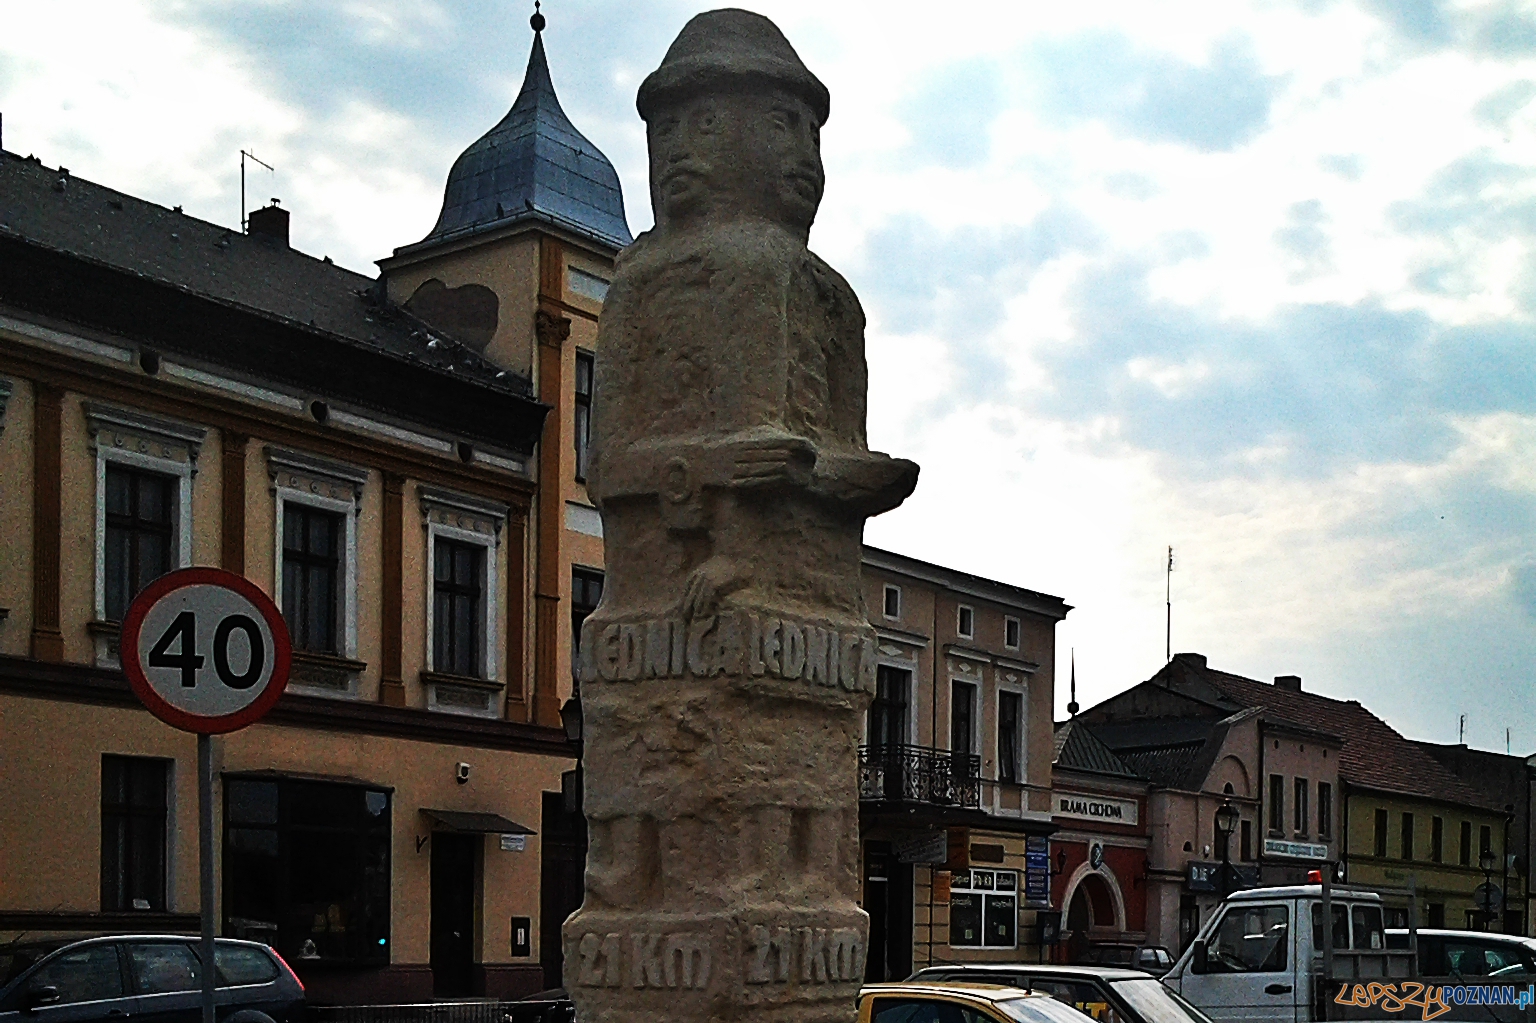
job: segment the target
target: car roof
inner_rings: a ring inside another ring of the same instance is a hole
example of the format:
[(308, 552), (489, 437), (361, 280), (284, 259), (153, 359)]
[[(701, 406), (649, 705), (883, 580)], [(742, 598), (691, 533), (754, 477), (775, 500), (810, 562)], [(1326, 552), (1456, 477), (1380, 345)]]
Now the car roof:
[(1066, 965), (1000, 962), (996, 963), (981, 963), (947, 964), (924, 967), (924, 970), (958, 970), (968, 972), (1008, 971), (1023, 972), (1037, 976), (1088, 977), (1110, 981), (1147, 979), (1149, 975), (1145, 972), (1116, 966), (1080, 965)]
[[(1536, 939), (1508, 933), (1446, 929), (1417, 928), (1417, 934), (1421, 936), (1467, 938), (1519, 944), (1529, 947), (1536, 947)], [(1410, 931), (1406, 928), (1385, 928), (1385, 933), (1395, 935), (1407, 935)]]
[[(1240, 902), (1259, 901), (1276, 898), (1321, 897), (1322, 888), (1321, 884), (1308, 884), (1249, 889), (1235, 892), (1227, 897), (1229, 902)], [(1340, 885), (1332, 885), (1331, 898), (1359, 901), (1381, 902), (1380, 894), (1369, 889)]]
[(1050, 998), (1043, 993), (1034, 993), (1006, 985), (968, 982), (951, 982), (941, 983), (905, 981), (864, 985), (860, 992), (861, 996), (877, 994), (912, 994), (966, 996), (988, 1002), (993, 1002), (1023, 998)]

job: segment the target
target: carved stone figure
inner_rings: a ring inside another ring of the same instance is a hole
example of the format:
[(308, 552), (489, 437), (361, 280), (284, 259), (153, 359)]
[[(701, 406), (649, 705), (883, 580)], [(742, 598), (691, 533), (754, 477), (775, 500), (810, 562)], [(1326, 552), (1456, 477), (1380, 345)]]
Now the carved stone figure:
[(590, 493), (603, 511), (607, 578), (603, 601), (582, 629), (579, 673), (585, 721), (585, 805), (590, 835), (586, 902), (565, 925), (566, 983), (584, 1020), (848, 1020), (863, 975), (867, 918), (858, 907), (857, 746), (875, 678), (875, 645), (859, 587), (863, 523), (902, 502), (916, 484), (917, 465), (867, 449), (863, 312), (848, 283), (806, 247), (823, 188), (818, 133), (828, 114), (828, 93), (769, 20), (748, 12), (723, 9), (690, 20), (638, 94), (648, 133), (654, 227), (621, 254), (600, 323)]

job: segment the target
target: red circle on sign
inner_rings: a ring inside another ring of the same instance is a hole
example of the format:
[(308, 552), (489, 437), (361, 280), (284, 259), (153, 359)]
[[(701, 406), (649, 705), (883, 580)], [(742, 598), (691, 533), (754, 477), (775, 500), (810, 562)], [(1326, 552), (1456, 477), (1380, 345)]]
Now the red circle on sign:
[[(156, 579), (137, 595), (125, 615), (120, 632), (119, 655), (123, 670), (134, 692), (149, 711), (164, 722), (182, 730), (203, 734), (221, 734), (244, 728), (258, 720), (272, 708), (286, 687), (291, 665), (291, 643), (285, 621), (272, 599), (246, 578), (222, 569), (207, 567), (192, 567), (174, 571)], [(147, 615), (161, 600), (178, 590), (193, 585), (217, 586), (233, 591), (250, 602), (266, 623), (273, 639), (273, 666), (266, 687), (252, 703), (233, 713), (220, 716), (208, 716), (191, 713), (171, 704), (153, 688), (144, 672), (139, 656), (140, 631)]]

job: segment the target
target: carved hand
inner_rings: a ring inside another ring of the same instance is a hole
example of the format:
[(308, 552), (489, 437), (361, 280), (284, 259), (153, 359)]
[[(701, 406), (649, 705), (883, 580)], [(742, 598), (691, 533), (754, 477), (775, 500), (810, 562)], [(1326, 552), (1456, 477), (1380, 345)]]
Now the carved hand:
[(731, 484), (740, 487), (760, 487), (786, 485), (802, 487), (809, 485), (817, 455), (815, 447), (807, 440), (790, 437), (748, 443), (735, 451)]

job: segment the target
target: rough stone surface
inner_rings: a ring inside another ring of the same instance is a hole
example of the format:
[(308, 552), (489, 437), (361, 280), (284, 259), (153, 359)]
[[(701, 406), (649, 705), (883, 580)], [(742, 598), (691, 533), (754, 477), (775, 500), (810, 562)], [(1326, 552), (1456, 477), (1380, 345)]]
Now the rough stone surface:
[(600, 323), (590, 492), (603, 510), (607, 577), (603, 601), (582, 628), (579, 673), (585, 721), (585, 807), (590, 834), (585, 903), (564, 927), (566, 985), (585, 1021), (850, 1021), (863, 972), (868, 921), (858, 902), (857, 747), (875, 679), (875, 641), (858, 585), (865, 518), (896, 507), (914, 488), (918, 466), (867, 449), (864, 315), (850, 286), (806, 246), (824, 184), (818, 144), (828, 96), (771, 21), (743, 11), (714, 11), (690, 20), (639, 95), (648, 130), (654, 227), (621, 254)]

